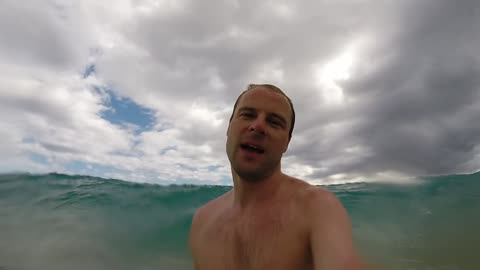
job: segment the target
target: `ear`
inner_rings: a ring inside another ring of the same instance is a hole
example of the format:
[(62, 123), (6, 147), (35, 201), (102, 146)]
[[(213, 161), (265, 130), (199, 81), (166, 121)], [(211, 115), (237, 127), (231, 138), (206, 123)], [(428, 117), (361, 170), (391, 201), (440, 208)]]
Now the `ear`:
[(283, 153), (285, 153), (288, 149), (289, 144), (291, 139), (291, 137), (289, 137), (287, 142), (284, 148)]

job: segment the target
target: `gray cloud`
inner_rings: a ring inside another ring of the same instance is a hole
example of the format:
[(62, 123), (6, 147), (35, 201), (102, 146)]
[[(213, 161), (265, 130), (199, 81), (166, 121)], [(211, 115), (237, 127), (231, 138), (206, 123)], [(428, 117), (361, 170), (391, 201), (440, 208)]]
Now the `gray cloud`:
[(415, 175), (447, 174), (455, 172), (463, 172), (479, 169), (466, 164), (476, 156), (475, 147), (480, 141), (480, 127), (478, 120), (480, 113), (480, 64), (477, 51), (479, 44), (477, 25), (480, 25), (479, 4), (473, 1), (462, 1), (453, 3), (446, 1), (430, 3), (408, 8), (403, 13), (403, 19), (398, 26), (383, 31), (402, 33), (384, 40), (372, 48), (370, 54), (373, 64), (366, 62), (359, 67), (361, 75), (344, 85), (345, 92), (357, 100), (349, 110), (351, 114), (348, 119), (358, 118), (357, 123), (340, 139), (343, 141), (356, 142), (368, 149), (370, 153), (367, 157), (351, 163), (344, 164), (336, 169), (340, 172), (366, 173), (384, 170), (393, 170)]
[[(447, 1), (351, 1), (310, 1), (297, 2), (213, 1), (177, 1), (157, 7), (148, 1), (118, 1), (113, 4), (90, 1), (69, 5), (40, 5), (28, 9), (8, 0), (0, 10), (0, 55), (4, 60), (0, 65), (0, 83), (9, 90), (0, 95), (1, 115), (15, 114), (10, 118), (0, 117), (13, 132), (8, 133), (11, 142), (17, 136), (31, 136), (42, 142), (43, 150), (53, 152), (59, 160), (61, 153), (138, 174), (157, 175), (162, 179), (174, 178), (204, 180), (226, 178), (228, 169), (215, 174), (205, 169), (210, 165), (228, 166), (225, 155), (225, 132), (233, 103), (240, 92), (250, 82), (276, 83), (291, 96), (297, 111), (297, 120), (293, 139), (286, 155), (285, 169), (311, 180), (353, 179), (357, 177), (368, 179), (379, 178), (386, 171), (408, 176), (452, 173), (478, 170), (480, 127), (480, 59), (478, 52), (480, 45), (480, 4), (473, 0)], [(155, 111), (156, 123), (154, 130), (136, 136), (126, 129), (116, 127), (100, 118), (102, 96), (91, 94), (90, 84), (111, 88), (115, 92)], [(94, 82), (85, 82), (74, 78), (91, 62), (95, 64)], [(325, 67), (350, 52), (352, 63), (337, 63), (341, 68), (325, 76)], [(67, 93), (62, 100), (49, 89)], [(12, 152), (21, 152), (12, 147), (0, 146)], [(130, 151), (131, 155), (108, 155)], [(166, 148), (176, 149), (158, 156)], [(34, 91), (48, 91), (43, 97)], [(79, 147), (70, 142), (79, 139)]]
[[(77, 65), (85, 63), (89, 54), (88, 50), (83, 49), (93, 44), (93, 40), (89, 31), (91, 29), (88, 21), (82, 20), (82, 9), (76, 9), (81, 12), (70, 12), (81, 6), (72, 4), (70, 7), (59, 3), (57, 4), (46, 2), (32, 2), (27, 5), (20, 5), (14, 1), (8, 0), (1, 3), (2, 7), (0, 11), (0, 30), (2, 34), (0, 37), (0, 54), (3, 63), (12, 62), (16, 65), (35, 66), (42, 65), (51, 69), (62, 70), (79, 68)], [(75, 32), (70, 31), (75, 28)]]
[[(230, 107), (242, 88), (249, 82), (258, 80), (275, 81), (290, 94), (296, 105), (298, 118), (294, 139), (287, 155), (296, 157), (298, 161), (315, 169), (310, 178), (317, 179), (340, 173), (367, 176), (386, 171), (394, 171), (408, 175), (439, 174), (475, 169), (464, 165), (475, 156), (474, 146), (478, 144), (478, 126), (474, 120), (479, 101), (479, 65), (476, 49), (478, 45), (479, 5), (474, 1), (463, 1), (452, 3), (445, 1), (404, 2), (400, 3), (392, 1), (374, 5), (353, 1), (344, 3), (306, 2), (300, 4), (289, 4), (282, 14), (280, 6), (247, 2), (211, 3), (207, 5), (188, 3), (186, 9), (144, 17), (127, 27), (126, 36), (152, 60), (151, 75), (138, 82), (146, 88), (156, 88), (156, 97), (177, 102), (197, 100), (213, 108)], [(347, 45), (367, 39), (359, 53), (350, 80), (338, 82), (348, 102), (339, 106), (330, 106), (323, 101), (321, 87), (316, 84), (311, 65), (325, 63), (339, 54)], [(210, 142), (220, 154), (223, 147), (224, 133), (221, 129), (206, 129), (194, 124), (191, 129), (185, 130), (183, 138), (191, 143)], [(212, 76), (222, 81), (222, 87), (214, 91), (210, 82)], [(127, 95), (134, 95), (132, 85), (123, 89)], [(128, 78), (120, 79), (114, 74), (120, 84), (130, 85)], [(108, 62), (105, 68), (105, 76), (109, 77)], [(136, 72), (126, 68), (123, 72)]]

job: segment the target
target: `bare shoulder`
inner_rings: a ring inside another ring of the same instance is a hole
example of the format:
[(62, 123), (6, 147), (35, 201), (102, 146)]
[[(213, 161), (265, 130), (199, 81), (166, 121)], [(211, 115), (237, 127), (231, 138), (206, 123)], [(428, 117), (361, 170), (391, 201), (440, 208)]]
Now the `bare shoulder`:
[(305, 222), (308, 228), (309, 240), (315, 269), (355, 270), (366, 269), (362, 260), (357, 254), (353, 244), (351, 223), (347, 211), (337, 196), (332, 192), (324, 188), (308, 184), (298, 179), (292, 184), (297, 185), (297, 200), (302, 210)]
[(190, 252), (193, 258), (195, 269), (199, 269), (197, 264), (201, 251), (205, 242), (205, 232), (209, 230), (214, 223), (216, 218), (220, 213), (225, 202), (228, 198), (230, 192), (227, 193), (207, 203), (201, 207), (197, 209), (193, 217), (192, 222), (190, 227), (189, 238), (189, 246)]
[(288, 189), (291, 190), (297, 209), (301, 211), (303, 219), (308, 226), (311, 227), (316, 220), (325, 218), (329, 215), (344, 211), (343, 205), (341, 203), (333, 193), (321, 187), (313, 185), (299, 179), (291, 178)]
[(366, 269), (364, 263), (357, 253), (354, 246), (353, 240), (351, 223), (347, 211), (339, 199), (331, 192), (322, 188), (313, 188), (307, 191), (305, 203), (308, 215), (310, 215), (310, 239), (314, 261), (315, 269), (322, 269), (355, 270)]
[(318, 214), (331, 214), (332, 212), (336, 212), (340, 211), (341, 212), (345, 211), (345, 210), (341, 202), (336, 196), (333, 192), (327, 190), (321, 187), (312, 186), (305, 191), (305, 201), (307, 209), (312, 212)]
[(209, 220), (211, 220), (212, 216), (218, 214), (220, 209), (225, 206), (225, 202), (231, 194), (230, 195), (231, 191), (230, 191), (215, 199), (209, 202), (197, 209), (194, 215), (192, 222), (191, 231), (193, 232), (198, 229), (202, 226)]
[(294, 178), (290, 179), (291, 190), (296, 190), (296, 197), (301, 203), (304, 210), (318, 212), (325, 207), (339, 207), (339, 201), (333, 193), (323, 188), (318, 186), (312, 185), (302, 180)]
[(342, 228), (346, 237), (351, 237), (351, 226), (347, 211), (346, 210), (341, 202), (333, 192), (321, 187), (311, 185), (303, 190), (303, 205), (305, 214), (308, 216), (310, 226), (313, 233), (318, 233), (321, 228), (326, 228), (330, 226), (337, 226)]

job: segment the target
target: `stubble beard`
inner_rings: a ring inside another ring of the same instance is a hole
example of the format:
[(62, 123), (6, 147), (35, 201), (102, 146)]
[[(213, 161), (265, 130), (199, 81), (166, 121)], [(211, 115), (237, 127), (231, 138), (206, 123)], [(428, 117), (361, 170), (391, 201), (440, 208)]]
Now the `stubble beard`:
[(273, 174), (279, 165), (280, 161), (275, 160), (265, 161), (259, 164), (253, 168), (246, 168), (239, 163), (242, 161), (235, 161), (235, 159), (230, 162), (233, 173), (237, 174), (241, 179), (247, 182), (260, 182)]
[(273, 174), (277, 168), (280, 164), (281, 157), (276, 160), (270, 159), (269, 161), (268, 157), (261, 157), (263, 160), (258, 163), (256, 167), (250, 168), (246, 168), (239, 163), (245, 162), (238, 159), (241, 151), (240, 146), (234, 147), (234, 144), (231, 144), (227, 138), (226, 150), (228, 159), (229, 159), (232, 171), (232, 173), (236, 174), (244, 181), (253, 183), (260, 182)]

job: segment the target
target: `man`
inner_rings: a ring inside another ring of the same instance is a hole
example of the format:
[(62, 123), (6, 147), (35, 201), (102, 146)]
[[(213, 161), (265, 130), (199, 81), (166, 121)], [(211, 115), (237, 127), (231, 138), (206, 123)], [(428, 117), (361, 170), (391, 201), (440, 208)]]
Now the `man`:
[(353, 270), (364, 269), (354, 250), (351, 233), (351, 227), (347, 213), (337, 198), (330, 192), (281, 173), (281, 157), (287, 150), (292, 134), (295, 118), (295, 112), (290, 99), (278, 88), (272, 85), (250, 85), (247, 90), (240, 95), (235, 104), (227, 132), (226, 150), (231, 166), (234, 187), (232, 190), (198, 209), (193, 219), (190, 234), (190, 248), (196, 270), (248, 270), (252, 269), (281, 270), (313, 269), (318, 270)]

